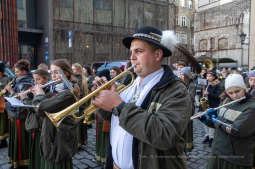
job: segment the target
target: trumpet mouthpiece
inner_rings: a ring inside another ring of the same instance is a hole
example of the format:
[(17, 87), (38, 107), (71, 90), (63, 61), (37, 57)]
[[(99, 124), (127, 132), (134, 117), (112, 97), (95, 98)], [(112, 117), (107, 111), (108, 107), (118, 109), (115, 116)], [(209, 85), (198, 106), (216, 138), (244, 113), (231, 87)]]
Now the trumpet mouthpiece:
[(133, 65), (129, 67), (128, 70), (134, 69), (133, 68), (137, 65), (135, 64), (131, 64)]

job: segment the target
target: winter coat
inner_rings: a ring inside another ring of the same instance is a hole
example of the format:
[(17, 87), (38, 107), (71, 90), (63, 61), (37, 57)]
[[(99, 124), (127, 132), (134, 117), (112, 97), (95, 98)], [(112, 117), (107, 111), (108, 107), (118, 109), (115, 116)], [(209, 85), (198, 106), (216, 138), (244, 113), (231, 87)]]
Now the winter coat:
[(214, 140), (212, 148), (212, 153), (229, 162), (236, 165), (241, 166), (252, 166), (253, 156), (255, 145), (255, 127), (254, 123), (255, 119), (255, 104), (254, 106), (255, 98), (253, 97), (248, 97), (248, 98), (239, 102), (226, 107), (221, 108), (218, 112), (218, 119), (226, 123), (231, 124), (234, 129), (233, 129), (229, 135), (226, 131), (226, 127), (218, 124), (214, 125), (215, 129), (215, 133)]
[(214, 108), (219, 106), (220, 102), (220, 94), (223, 92), (221, 87), (220, 85), (220, 81), (217, 79), (212, 82), (208, 82), (207, 90), (208, 94), (207, 98), (208, 102), (210, 108)]
[[(178, 169), (185, 169), (185, 164), (182, 157), (185, 146), (183, 136), (184, 132), (187, 127), (191, 112), (191, 98), (184, 83), (180, 79), (176, 77), (168, 66), (163, 66), (164, 70), (163, 78), (152, 88), (145, 98), (140, 108), (134, 103), (125, 103), (123, 107), (120, 110), (119, 121), (119, 125), (133, 136), (132, 153), (133, 165), (135, 169), (167, 169), (171, 168)], [(111, 154), (109, 154), (108, 159), (111, 159)]]
[[(12, 87), (15, 93), (15, 94), (20, 93), (20, 92), (29, 89), (32, 85), (33, 87), (33, 78), (31, 73), (27, 74), (18, 78), (16, 78), (13, 84), (13, 87)], [(15, 118), (24, 119), (26, 118), (27, 110), (26, 108), (18, 107), (12, 107), (10, 103), (8, 101), (6, 104), (6, 109), (9, 117), (11, 118)]]
[(71, 159), (77, 150), (77, 135), (76, 131), (77, 123), (71, 116), (67, 116), (61, 123), (58, 129), (55, 127), (47, 116), (45, 116), (45, 112), (50, 113), (56, 113), (62, 110), (72, 104), (76, 101), (72, 93), (67, 89), (50, 98), (42, 98), (46, 96), (37, 96), (42, 97), (41, 100), (42, 100), (39, 106), (38, 113), (40, 116), (44, 116), (41, 132), (40, 143), (40, 149), (41, 153), (46, 160), (54, 161), (54, 163), (58, 163), (64, 161), (62, 160)]

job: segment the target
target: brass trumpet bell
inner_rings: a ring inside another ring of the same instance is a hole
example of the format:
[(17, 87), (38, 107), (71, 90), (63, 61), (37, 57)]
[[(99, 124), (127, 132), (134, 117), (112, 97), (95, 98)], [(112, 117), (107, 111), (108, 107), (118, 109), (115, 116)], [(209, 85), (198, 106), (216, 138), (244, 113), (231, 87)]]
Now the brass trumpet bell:
[(209, 59), (205, 59), (203, 62), (203, 63), (208, 70), (213, 70), (214, 68), (215, 67), (213, 62), (211, 62), (213, 61)]
[(119, 79), (120, 79), (125, 76), (125, 75), (130, 74), (132, 78), (131, 82), (127, 85), (122, 85), (117, 88), (117, 92), (120, 93), (130, 86), (131, 86), (134, 81), (134, 76), (132, 72), (130, 71), (133, 67), (133, 66), (128, 69), (122, 72), (118, 75), (89, 94), (73, 104), (69, 106), (63, 110), (57, 113), (49, 113), (45, 112), (45, 113), (54, 125), (54, 126), (58, 128), (61, 123), (67, 116), (72, 115), (74, 119), (79, 120), (83, 119), (84, 117), (84, 124), (87, 121), (89, 116), (95, 112), (99, 108), (92, 104), (85, 110), (83, 115), (79, 117), (78, 118), (75, 114), (75, 110), (78, 110), (79, 107), (89, 101), (93, 98), (97, 96), (102, 90), (110, 90), (112, 83), (113, 83)]

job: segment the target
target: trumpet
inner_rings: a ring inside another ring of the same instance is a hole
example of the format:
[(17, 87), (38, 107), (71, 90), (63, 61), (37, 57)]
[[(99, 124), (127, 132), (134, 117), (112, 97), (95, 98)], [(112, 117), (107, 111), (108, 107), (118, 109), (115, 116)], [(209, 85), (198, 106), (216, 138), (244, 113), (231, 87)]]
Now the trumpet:
[[(56, 81), (51, 81), (45, 84), (40, 86), (42, 88), (44, 88), (56, 83), (56, 84), (62, 81), (60, 80), (54, 80)], [(30, 92), (32, 92), (30, 91), (34, 88), (32, 87), (30, 88), (29, 89), (24, 91), (24, 94), (26, 94)], [(14, 98), (20, 97), (19, 96), (19, 95), (15, 95)]]
[[(4, 95), (7, 91), (5, 88), (1, 90), (0, 93), (0, 97)], [(5, 87), (8, 86), (10, 86), (15, 80), (15, 78), (9, 82), (8, 83)]]
[(73, 104), (61, 111), (56, 113), (50, 113), (44, 112), (55, 126), (57, 129), (61, 123), (67, 116), (71, 115), (75, 118), (73, 119), (79, 120), (84, 119), (83, 123), (86, 123), (87, 121), (89, 116), (99, 109), (99, 108), (91, 103), (89, 107), (84, 111), (82, 116), (78, 117), (75, 114), (76, 110), (82, 105), (93, 98), (101, 92), (99, 91), (106, 90), (110, 90), (111, 86), (112, 83), (123, 77), (124, 77), (124, 75), (130, 74), (132, 78), (130, 83), (127, 85), (122, 85), (117, 88), (117, 92), (120, 93), (126, 89), (130, 86), (131, 86), (134, 81), (134, 76), (132, 72), (130, 71), (134, 66), (133, 64), (133, 66), (126, 70), (122, 72), (118, 75), (89, 94)]

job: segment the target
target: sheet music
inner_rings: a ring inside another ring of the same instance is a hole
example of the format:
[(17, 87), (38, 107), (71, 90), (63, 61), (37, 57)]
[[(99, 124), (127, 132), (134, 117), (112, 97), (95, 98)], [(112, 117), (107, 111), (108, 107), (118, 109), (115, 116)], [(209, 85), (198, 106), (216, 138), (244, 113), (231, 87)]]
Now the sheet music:
[(198, 84), (206, 86), (207, 84), (207, 80), (206, 79), (198, 78)]
[(36, 108), (39, 106), (33, 105), (26, 105), (24, 104), (19, 100), (13, 97), (3, 97), (12, 105), (10, 106), (17, 107), (27, 107), (32, 108)]

